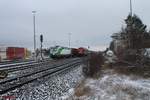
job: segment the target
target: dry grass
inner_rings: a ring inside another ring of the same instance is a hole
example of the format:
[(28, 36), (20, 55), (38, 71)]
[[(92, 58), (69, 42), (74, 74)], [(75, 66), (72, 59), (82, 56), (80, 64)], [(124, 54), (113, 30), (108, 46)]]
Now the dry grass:
[(115, 68), (115, 71), (119, 73), (122, 73), (128, 75), (132, 75), (130, 74), (135, 75), (136, 75), (147, 78), (150, 77), (150, 67), (124, 67), (122, 68)]
[[(87, 69), (86, 70), (84, 73), (86, 76), (94, 78), (98, 78), (99, 75), (100, 77), (100, 72), (101, 68), (104, 63), (104, 58), (102, 54), (103, 53), (98, 53), (94, 52), (92, 53), (88, 56), (88, 60), (85, 60), (85, 67), (83, 67)], [(92, 95), (92, 89), (88, 86), (86, 86), (86, 81), (85, 79), (83, 80), (77, 85), (75, 89), (74, 96), (79, 97)]]
[(111, 64), (113, 65), (109, 64), (108, 65), (104, 65), (106, 66), (102, 69), (106, 69), (110, 68), (108, 69), (113, 69), (115, 72), (119, 74), (132, 75), (138, 76), (146, 78), (150, 77), (150, 67), (148, 66), (140, 66), (130, 67), (126, 65), (116, 64)]
[(91, 94), (91, 90), (89, 86), (85, 86), (85, 80), (81, 81), (81, 83), (75, 88), (75, 92), (74, 95), (78, 97), (79, 97)]

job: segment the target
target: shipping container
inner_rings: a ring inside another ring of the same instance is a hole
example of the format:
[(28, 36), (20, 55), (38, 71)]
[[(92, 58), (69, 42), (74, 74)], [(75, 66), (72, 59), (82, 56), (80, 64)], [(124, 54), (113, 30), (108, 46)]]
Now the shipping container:
[(29, 59), (31, 57), (31, 53), (28, 49), (19, 47), (0, 47), (0, 61), (7, 60), (12, 60), (10, 61), (14, 60), (18, 60), (19, 58), (19, 60), (24, 59)]
[(25, 49), (24, 48), (12, 47), (8, 47), (7, 50), (7, 59), (11, 60), (20, 59), (24, 59), (25, 57)]
[(31, 51), (30, 51), (27, 49), (25, 49), (25, 59), (29, 59), (31, 56)]

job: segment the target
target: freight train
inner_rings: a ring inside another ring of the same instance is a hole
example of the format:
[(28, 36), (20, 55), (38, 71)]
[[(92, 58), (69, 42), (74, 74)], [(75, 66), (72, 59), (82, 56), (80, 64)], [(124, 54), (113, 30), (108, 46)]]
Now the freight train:
[(3, 61), (7, 61), (5, 60), (9, 61), (20, 60), (29, 58), (31, 56), (31, 52), (25, 48), (17, 47), (1, 47), (0, 50), (0, 62)]
[(60, 58), (75, 57), (80, 57), (78, 56), (82, 57), (80, 56), (86, 56), (88, 54), (88, 50), (85, 48), (79, 47), (81, 48), (71, 48), (59, 46), (54, 46), (56, 47), (52, 47), (50, 50), (50, 58)]

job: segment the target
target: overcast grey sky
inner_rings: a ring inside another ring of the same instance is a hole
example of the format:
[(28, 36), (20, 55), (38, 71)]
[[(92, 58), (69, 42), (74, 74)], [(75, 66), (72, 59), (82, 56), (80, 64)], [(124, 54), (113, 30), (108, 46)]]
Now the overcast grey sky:
[[(71, 46), (99, 46), (108, 45), (111, 40), (110, 35), (115, 32), (118, 32), (124, 23), (124, 20), (129, 13), (129, 0), (0, 0), (0, 45), (19, 46), (33, 48), (33, 25), (32, 10), (37, 10), (36, 19), (36, 31), (38, 42), (39, 40), (39, 35), (42, 33), (44, 36), (44, 43), (46, 47), (53, 46), (51, 45), (58, 44), (68, 46), (68, 33), (70, 32), (72, 33), (71, 38)], [(134, 5), (133, 6), (133, 12), (137, 14), (149, 28), (150, 20), (150, 16), (149, 12), (150, 6), (150, 0), (133, 0)]]

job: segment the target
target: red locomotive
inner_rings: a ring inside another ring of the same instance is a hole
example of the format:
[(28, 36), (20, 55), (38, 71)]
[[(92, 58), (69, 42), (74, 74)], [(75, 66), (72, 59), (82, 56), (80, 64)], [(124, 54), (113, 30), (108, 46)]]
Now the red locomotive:
[(78, 54), (78, 49), (74, 48), (71, 48), (71, 55), (73, 56), (77, 56)]
[(78, 56), (86, 56), (88, 54), (88, 50), (85, 48), (81, 47), (79, 48), (78, 49)]
[(78, 48), (77, 49), (75, 48), (70, 49), (73, 50), (71, 52), (73, 56), (77, 56), (81, 57), (82, 56), (86, 56), (88, 53), (88, 49), (82, 47)]

